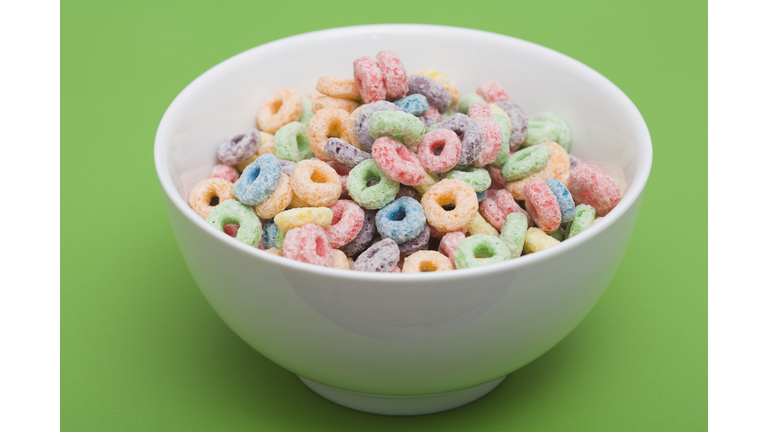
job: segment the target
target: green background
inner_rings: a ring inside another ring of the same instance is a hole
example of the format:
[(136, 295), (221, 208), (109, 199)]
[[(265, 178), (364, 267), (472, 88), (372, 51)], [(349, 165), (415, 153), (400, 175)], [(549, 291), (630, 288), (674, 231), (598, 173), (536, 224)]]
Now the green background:
[[(707, 2), (512, 2), (486, 7), (477, 2), (315, 2), (134, 2), (64, 1), (61, 5), (61, 426), (65, 431), (238, 430), (525, 430), (646, 431), (706, 429), (707, 405), (707, 185)], [(515, 372), (489, 396), (462, 408), (439, 414), (408, 418), (383, 417), (349, 410), (322, 399), (304, 387), (294, 375), (267, 360), (232, 333), (207, 304), (187, 271), (170, 228), (153, 164), (153, 138), (162, 115), (175, 96), (198, 75), (231, 56), (265, 42), (300, 33), (339, 26), (389, 22), (430, 23), (482, 29), (526, 39), (574, 57), (608, 77), (634, 101), (648, 124), (654, 143), (654, 163), (641, 214), (620, 268), (598, 305), (565, 340), (537, 360)]]

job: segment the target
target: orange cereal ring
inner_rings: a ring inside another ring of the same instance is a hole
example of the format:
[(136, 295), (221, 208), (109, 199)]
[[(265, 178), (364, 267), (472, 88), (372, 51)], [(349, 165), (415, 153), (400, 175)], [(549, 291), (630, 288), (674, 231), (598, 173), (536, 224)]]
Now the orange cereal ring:
[(460, 92), (456, 86), (449, 84), (445, 85), (446, 91), (447, 90), (451, 97), (451, 103), (449, 108), (457, 105), (459, 101), (460, 97)]
[[(478, 208), (477, 195), (469, 185), (463, 181), (451, 179), (445, 179), (430, 187), (422, 197), (421, 202), (428, 223), (440, 231), (446, 232), (457, 231), (464, 227), (474, 218)], [(444, 206), (454, 205), (453, 209), (447, 210)]]
[(333, 97), (329, 96), (324, 96), (318, 98), (313, 101), (312, 106), (312, 111), (315, 113), (323, 109), (330, 108), (336, 108), (341, 109), (349, 113), (353, 111), (360, 106), (357, 102), (351, 100), (340, 98)]
[(294, 90), (290, 88), (285, 88), (275, 92), (269, 96), (259, 110), (257, 116), (257, 124), (260, 130), (273, 134), (281, 127), (293, 121), (298, 121), (301, 117), (303, 110), (302, 100), (299, 94)]
[(297, 164), (290, 178), (290, 184), (295, 195), (305, 202), (314, 207), (330, 207), (334, 205), (340, 197), (341, 193), (341, 179), (334, 169), (322, 161), (312, 160), (304, 160)]
[(325, 95), (337, 98), (352, 100), (361, 100), (361, 96), (355, 84), (354, 79), (350, 78), (335, 76), (321, 76), (318, 80), (316, 90)]
[(312, 151), (316, 157), (324, 161), (330, 161), (333, 160), (324, 153), (324, 147), (329, 137), (337, 137), (349, 143), (350, 141), (347, 125), (348, 118), (350, 114), (344, 110), (336, 108), (326, 108), (319, 111), (310, 121), (307, 128), (307, 137)]
[(338, 249), (332, 249), (333, 263), (333, 267), (338, 269), (351, 270), (353, 262), (353, 260), (351, 265), (349, 258), (342, 252)]
[(313, 89), (307, 96), (307, 97), (310, 101), (314, 101), (316, 99), (320, 97), (327, 96), (315, 89)]
[(225, 180), (218, 178), (210, 178), (200, 182), (190, 193), (188, 203), (193, 210), (204, 219), (207, 219), (210, 210), (215, 206), (227, 200), (235, 199), (233, 184)]
[(244, 161), (236, 165), (237, 169), (241, 172), (251, 163), (255, 161), (258, 157), (266, 153), (274, 154), (274, 148), (273, 143), (274, 139), (274, 135), (263, 131), (262, 130), (260, 138), (261, 138), (259, 150), (250, 157)]
[(525, 178), (507, 183), (506, 188), (513, 196), (515, 200), (522, 201), (525, 199), (523, 192), (526, 184), (533, 178), (538, 178), (545, 182), (553, 178), (558, 178), (570, 170), (570, 157), (566, 150), (558, 144), (553, 142), (546, 142), (542, 144), (548, 147), (550, 151), (550, 156), (545, 166), (540, 170), (531, 174)]
[(283, 255), (282, 251), (276, 248), (268, 248), (270, 249), (266, 249), (265, 252), (281, 257), (283, 257)]
[(410, 273), (429, 272), (453, 270), (453, 266), (449, 258), (436, 251), (429, 250), (425, 251), (418, 251), (405, 258), (401, 273)]
[(287, 208), (291, 201), (294, 194), (290, 184), (289, 178), (286, 174), (282, 173), (277, 187), (267, 199), (267, 200), (255, 206), (254, 207), (258, 216), (263, 219), (270, 219)]
[(291, 201), (287, 207), (287, 209), (299, 208), (312, 207), (312, 206), (304, 201), (300, 198), (294, 193)]
[(360, 144), (354, 131), (354, 126), (357, 116), (364, 106), (362, 105), (352, 111), (346, 121), (344, 132), (349, 139), (348, 143), (357, 148), (361, 150), (365, 151), (364, 147)]

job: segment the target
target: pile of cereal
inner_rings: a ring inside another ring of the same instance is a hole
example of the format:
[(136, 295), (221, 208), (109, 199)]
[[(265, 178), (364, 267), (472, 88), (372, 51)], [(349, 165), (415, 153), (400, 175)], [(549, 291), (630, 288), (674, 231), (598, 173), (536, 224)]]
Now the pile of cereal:
[(221, 164), (189, 194), (189, 206), (211, 225), (244, 243), (285, 258), (333, 268), (372, 272), (426, 272), (468, 268), (488, 265), (546, 249), (583, 232), (619, 203), (626, 183), (570, 155), (571, 131), (563, 119), (547, 111), (530, 121), (520, 107), (510, 101), (505, 89), (495, 81), (484, 81), (474, 93), (460, 98), (458, 89), (443, 72), (422, 69), (409, 76), (396, 53), (382, 50), (375, 58), (361, 57), (353, 62), (354, 79), (332, 76), (321, 76), (314, 91), (305, 99), (289, 87), (271, 94), (257, 112), (256, 127), (223, 141), (216, 152)]

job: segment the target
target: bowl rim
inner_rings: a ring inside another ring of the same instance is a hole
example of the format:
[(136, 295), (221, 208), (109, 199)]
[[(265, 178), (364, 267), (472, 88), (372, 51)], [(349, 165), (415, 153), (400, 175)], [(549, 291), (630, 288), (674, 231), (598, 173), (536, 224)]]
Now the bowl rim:
[[(156, 174), (166, 195), (182, 214), (214, 239), (257, 259), (265, 260), (284, 268), (325, 277), (332, 277), (361, 282), (384, 281), (396, 283), (437, 282), (445, 280), (468, 279), (522, 269), (567, 253), (594, 238), (623, 215), (642, 194), (651, 171), (653, 150), (649, 131), (641, 114), (629, 97), (607, 78), (588, 66), (566, 55), (541, 45), (510, 36), (475, 29), (447, 26), (420, 24), (375, 24), (334, 28), (304, 33), (276, 40), (248, 49), (217, 64), (196, 78), (176, 96), (165, 112), (159, 124), (155, 138), (154, 151)], [(170, 136), (179, 110), (196, 90), (215, 80), (244, 58), (260, 51), (268, 51), (298, 44), (310, 39), (361, 36), (373, 33), (404, 33), (417, 33), (451, 32), (482, 40), (504, 41), (532, 50), (561, 62), (575, 73), (581, 74), (625, 106), (633, 121), (641, 126), (641, 137), (639, 141), (637, 154), (638, 162), (635, 178), (620, 202), (598, 225), (563, 244), (532, 254), (486, 266), (455, 271), (420, 273), (375, 273), (344, 270), (319, 266), (282, 258), (238, 241), (208, 224), (194, 212), (174, 186), (166, 162), (168, 154), (167, 140)]]

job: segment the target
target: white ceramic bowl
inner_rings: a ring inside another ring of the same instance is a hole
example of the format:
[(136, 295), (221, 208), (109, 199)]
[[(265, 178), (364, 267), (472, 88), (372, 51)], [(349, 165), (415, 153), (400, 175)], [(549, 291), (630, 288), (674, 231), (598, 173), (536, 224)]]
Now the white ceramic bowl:
[[(189, 270), (212, 307), (238, 335), (267, 358), (298, 375), (312, 389), (330, 400), (356, 409), (385, 414), (418, 414), (445, 410), (467, 403), (491, 391), (509, 374), (546, 352), (571, 332), (596, 303), (613, 276), (632, 233), (651, 166), (652, 150), (649, 133), (640, 113), (624, 93), (603, 76), (578, 61), (544, 47), (510, 37), (469, 29), (421, 25), (373, 25), (326, 30), (286, 38), (248, 50), (213, 67), (185, 88), (166, 111), (155, 138), (155, 163), (171, 224)], [(610, 172), (622, 168), (629, 188), (620, 204), (599, 223), (578, 236), (548, 250), (492, 266), (458, 271), (423, 274), (381, 274), (335, 270), (283, 259), (238, 242), (209, 226), (187, 206), (186, 199), (192, 187), (208, 176), (215, 163), (215, 149), (220, 140), (255, 125), (255, 115), (264, 98), (276, 89), (290, 86), (307, 95), (320, 75), (352, 76), (352, 60), (361, 56), (373, 56), (381, 49), (397, 52), (409, 72), (428, 67), (446, 72), (466, 95), (485, 79), (497, 80), (530, 117), (548, 109), (564, 117), (573, 131), (573, 154)]]

